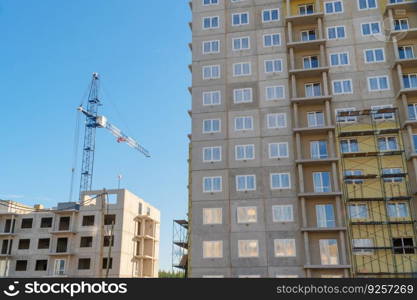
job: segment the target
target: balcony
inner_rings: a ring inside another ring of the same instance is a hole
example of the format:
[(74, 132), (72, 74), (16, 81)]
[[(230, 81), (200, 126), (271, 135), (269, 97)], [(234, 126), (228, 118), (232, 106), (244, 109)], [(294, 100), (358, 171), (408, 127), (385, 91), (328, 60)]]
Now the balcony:
[(322, 104), (326, 102), (326, 101), (330, 101), (332, 98), (332, 96), (330, 95), (324, 96), (326, 95), (322, 95), (318, 96), (310, 96), (302, 97), (290, 98), (291, 102), (299, 104), (305, 104), (309, 105), (318, 104)]
[(304, 268), (309, 269), (350, 269), (351, 267), (351, 265), (347, 265), (338, 264), (334, 265), (304, 265)]
[(398, 1), (387, 0), (388, 4), (387, 2), (385, 13), (387, 13), (390, 9), (394, 10), (398, 9), (402, 9), (408, 11), (416, 10), (417, 9), (416, 4), (417, 4), (417, 0), (396, 0)]
[(299, 78), (305, 78), (309, 77), (320, 76), (323, 72), (327, 72), (329, 71), (329, 67), (327, 66), (323, 66), (325, 67), (314, 67), (310, 68), (294, 69), (289, 70), (289, 73), (292, 74), (296, 75)]
[(338, 226), (334, 227), (303, 227), (302, 226), (301, 231), (308, 232), (330, 232), (341, 231), (345, 231), (348, 229), (345, 227)]
[(321, 12), (310, 11), (305, 13), (292, 16), (287, 16), (285, 20), (287, 21), (285, 22), (291, 22), (295, 25), (306, 24), (315, 24), (317, 23), (319, 18), (323, 18), (325, 13)]
[(339, 160), (339, 158), (335, 157), (331, 158), (330, 157), (326, 158), (314, 159), (312, 158), (296, 160), (297, 165), (298, 164), (317, 165), (326, 165), (334, 162), (338, 162)]
[(289, 48), (293, 48), (297, 50), (301, 49), (304, 50), (311, 50), (316, 49), (320, 47), (320, 45), (325, 45), (326, 43), (326, 39), (308, 39), (306, 40), (302, 40), (290, 42), (287, 43), (287, 47)]
[(327, 133), (330, 131), (336, 130), (334, 125), (329, 125), (331, 126), (310, 127), (297, 128), (293, 128), (294, 133), (314, 134), (322, 134)]

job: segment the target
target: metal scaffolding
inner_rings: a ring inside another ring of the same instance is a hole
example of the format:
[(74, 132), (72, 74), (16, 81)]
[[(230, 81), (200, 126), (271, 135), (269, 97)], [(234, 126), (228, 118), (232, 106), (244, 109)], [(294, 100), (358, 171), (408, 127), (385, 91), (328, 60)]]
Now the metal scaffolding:
[(180, 270), (185, 273), (185, 278), (187, 278), (188, 268), (188, 251), (189, 247), (188, 238), (188, 220), (173, 220), (173, 233), (172, 256), (172, 267)]
[(346, 111), (338, 113), (337, 131), (339, 154), (340, 152), (343, 183), (343, 195), (348, 223), (348, 230), (352, 267), (352, 273), (354, 277), (417, 277), (416, 219), (413, 207), (413, 196), (410, 188), (404, 144), (397, 108), (383, 108), (381, 109), (369, 109), (358, 111)]

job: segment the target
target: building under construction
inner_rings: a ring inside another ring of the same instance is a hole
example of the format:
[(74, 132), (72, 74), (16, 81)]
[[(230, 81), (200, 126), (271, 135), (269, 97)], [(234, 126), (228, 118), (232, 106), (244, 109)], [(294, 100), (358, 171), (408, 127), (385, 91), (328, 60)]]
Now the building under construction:
[(82, 192), (80, 203), (59, 203), (57, 207), (50, 209), (46, 209), (39, 205), (32, 207), (13, 201), (0, 200), (0, 277), (88, 277), (103, 278), (107, 277), (124, 278), (149, 278), (158, 277), (159, 259), (159, 230), (160, 212), (127, 190), (109, 190)]

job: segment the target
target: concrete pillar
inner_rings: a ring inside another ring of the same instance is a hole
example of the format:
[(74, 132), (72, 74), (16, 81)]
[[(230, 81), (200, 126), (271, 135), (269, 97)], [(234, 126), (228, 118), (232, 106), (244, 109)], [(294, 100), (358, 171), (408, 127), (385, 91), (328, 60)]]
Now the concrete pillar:
[(401, 98), (402, 106), (403, 106), (404, 114), (405, 118), (403, 119), (407, 120), (409, 119), (408, 112), (408, 102), (407, 95), (403, 94), (402, 94)]
[(327, 66), (327, 62), (326, 58), (324, 45), (320, 45), (320, 59), (319, 66), (321, 67), (323, 67)]
[(397, 38), (394, 35), (393, 40), (393, 44), (395, 56), (395, 57), (397, 60), (401, 57), (399, 57), (398, 44)]
[(322, 18), (318, 18), (318, 35), (319, 39), (323, 39), (324, 38), (323, 27), (323, 22)]
[(298, 104), (296, 103), (293, 104), (294, 116), (294, 124), (295, 128), (299, 128), (300, 124), (299, 123), (298, 108)]
[(336, 162), (332, 162), (332, 171), (333, 185), (335, 193), (340, 191), (339, 184), (338, 175), (338, 171), (337, 167)]
[(291, 43), (293, 42), (293, 31), (292, 22), (288, 22), (288, 42)]
[(291, 5), (290, 1), (291, 2), (290, 0), (286, 0), (287, 15), (287, 17), (290, 17), (291, 15)]
[(403, 89), (404, 89), (403, 73), (401, 64), (397, 64), (397, 72), (400, 84), (400, 88)]
[(412, 128), (409, 124), (407, 127), (406, 125), (407, 134), (408, 136), (411, 149), (410, 148), (410, 153), (414, 153), (416, 152), (415, 149), (416, 145), (414, 145), (413, 134)]
[(311, 265), (311, 259), (309, 243), (309, 239), (308, 232), (304, 232), (304, 245), (305, 251), (306, 265)]
[(305, 192), (304, 179), (303, 168), (302, 164), (299, 164), (298, 167), (299, 178), (299, 182), (300, 188), (299, 186), (300, 192), (300, 193), (304, 193)]
[(341, 263), (342, 265), (346, 265), (347, 263), (347, 255), (346, 246), (345, 235), (344, 231), (340, 231), (340, 235), (341, 251)]
[(336, 220), (337, 226), (343, 226), (345, 225), (343, 212), (342, 207), (342, 203), (341, 197), (337, 196), (335, 200), (336, 208)]
[(325, 106), (326, 122), (326, 126), (330, 126), (332, 125), (331, 110), (330, 106), (330, 102), (331, 101), (327, 100), (325, 102)]
[(316, 0), (315, 3), (315, 12), (320, 12), (321, 10), (320, 4), (320, 0)]
[(335, 148), (334, 139), (334, 135), (332, 130), (328, 131), (328, 138), (329, 152), (329, 156), (333, 158), (336, 157)]
[(297, 132), (296, 135), (296, 153), (297, 151), (296, 155), (298, 160), (302, 159), (303, 157), (301, 147), (301, 137), (300, 133)]
[(302, 197), (301, 199), (301, 203), (302, 219), (302, 227), (306, 228), (307, 227), (308, 227), (307, 217), (306, 208), (306, 201), (304, 197)]
[(297, 98), (296, 80), (296, 78), (294, 74), (292, 75), (291, 76), (291, 80), (292, 96), (293, 98)]
[[(414, 172), (415, 177), (417, 178), (417, 158), (413, 158), (412, 161)], [(413, 192), (415, 192), (414, 190)]]
[(294, 52), (294, 48), (291, 48), (289, 49), (290, 53), (290, 69), (292, 69), (292, 70), (296, 68), (295, 65), (295, 59)]
[(324, 96), (329, 96), (329, 90), (328, 81), (328, 77), (327, 72), (323, 72), (322, 74), (323, 84), (323, 90)]
[(391, 9), (388, 10), (388, 14), (389, 22), (390, 30), (393, 30), (394, 29), (394, 25), (393, 10)]

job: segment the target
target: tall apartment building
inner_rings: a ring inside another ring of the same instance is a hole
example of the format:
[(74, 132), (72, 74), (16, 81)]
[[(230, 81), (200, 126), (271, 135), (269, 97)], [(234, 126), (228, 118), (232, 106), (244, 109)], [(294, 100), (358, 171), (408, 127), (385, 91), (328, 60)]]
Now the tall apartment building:
[(409, 277), (417, 274), (415, 193), (417, 186), (417, 1), (399, 0), (194, 0), (189, 3), (192, 11), (192, 87), (192, 131), (190, 148), (189, 273), (190, 277)]
[(81, 203), (59, 203), (56, 208), (46, 209), (39, 205), (32, 207), (12, 201), (0, 200), (0, 277), (94, 277), (99, 278), (106, 277), (108, 271), (108, 277), (158, 277), (159, 237), (159, 226), (160, 214), (158, 210), (127, 190), (110, 190), (105, 192), (101, 191), (94, 191), (83, 193)]

